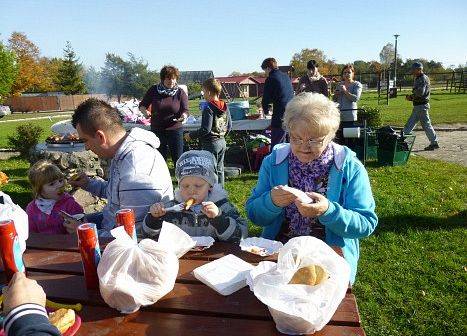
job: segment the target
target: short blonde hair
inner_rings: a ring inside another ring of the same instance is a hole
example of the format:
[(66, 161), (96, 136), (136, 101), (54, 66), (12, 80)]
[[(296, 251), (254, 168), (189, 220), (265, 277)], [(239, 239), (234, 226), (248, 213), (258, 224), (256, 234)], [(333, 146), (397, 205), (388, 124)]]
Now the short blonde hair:
[(36, 198), (40, 196), (41, 190), (44, 185), (53, 181), (64, 178), (64, 175), (61, 171), (56, 165), (51, 162), (47, 160), (40, 160), (35, 163), (28, 171), (28, 177), (32, 188), (33, 196)]
[(316, 129), (319, 135), (329, 137), (330, 139), (334, 138), (335, 134), (339, 127), (340, 121), (340, 113), (337, 104), (331, 101), (322, 94), (305, 92), (296, 96), (287, 104), (284, 115), (284, 125), (287, 131), (290, 131), (298, 123), (307, 123), (310, 129)]
[(219, 95), (222, 91), (222, 86), (220, 82), (214, 78), (210, 78), (204, 81), (202, 86), (204, 90), (212, 94)]

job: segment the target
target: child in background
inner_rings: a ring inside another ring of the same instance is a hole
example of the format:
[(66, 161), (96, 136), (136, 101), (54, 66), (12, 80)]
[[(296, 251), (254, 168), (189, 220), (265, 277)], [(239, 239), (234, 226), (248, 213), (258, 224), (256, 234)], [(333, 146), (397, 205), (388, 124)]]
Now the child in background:
[(63, 211), (70, 215), (83, 214), (83, 209), (72, 196), (65, 192), (65, 187), (66, 181), (64, 175), (56, 165), (46, 160), (40, 160), (33, 165), (30, 169), (28, 175), (32, 188), (34, 199), (27, 205), (26, 212), (28, 215), (30, 232), (53, 234), (58, 234), (75, 233), (77, 222), (65, 220), (61, 211)]
[[(175, 175), (178, 181), (179, 187), (175, 192), (175, 199), (166, 204), (162, 203), (156, 203), (150, 207), (150, 212), (143, 221), (143, 229), (144, 235), (153, 238), (159, 234), (163, 220), (175, 224), (191, 236), (211, 236), (216, 240), (233, 242), (237, 243), (248, 234), (246, 219), (241, 218), (234, 206), (227, 199), (227, 193), (217, 181), (215, 157), (207, 151), (192, 150), (183, 153), (176, 164)], [(180, 203), (186, 202), (192, 198), (193, 203), (188, 210), (176, 211), (166, 211), (166, 209)]]
[(222, 90), (221, 83), (212, 77), (203, 83), (204, 97), (208, 103), (202, 112), (202, 117), (201, 126), (198, 130), (187, 133), (184, 135), (186, 141), (193, 139), (199, 139), (202, 150), (206, 150), (212, 153), (216, 159), (216, 168), (219, 179), (219, 183), (224, 187), (224, 157), (226, 149), (226, 144), (225, 137), (231, 129), (231, 117), (226, 103), (219, 98)]

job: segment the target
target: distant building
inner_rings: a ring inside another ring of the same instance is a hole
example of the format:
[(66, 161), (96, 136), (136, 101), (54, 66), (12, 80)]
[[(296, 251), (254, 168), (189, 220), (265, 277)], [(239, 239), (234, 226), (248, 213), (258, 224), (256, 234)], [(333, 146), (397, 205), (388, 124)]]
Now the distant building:
[[(245, 75), (245, 76), (217, 77), (215, 78), (222, 84), (223, 92), (221, 98), (242, 98), (259, 97), (263, 95), (266, 77), (253, 76), (249, 76)], [(299, 78), (292, 78), (292, 84), (295, 90), (297, 89)], [(230, 96), (226, 97), (225, 92)]]
[(201, 83), (201, 84), (206, 80), (214, 77), (214, 74), (212, 70), (206, 70), (204, 71), (180, 71), (180, 77), (177, 82), (180, 84), (184, 84), (187, 85), (187, 84), (192, 82)]

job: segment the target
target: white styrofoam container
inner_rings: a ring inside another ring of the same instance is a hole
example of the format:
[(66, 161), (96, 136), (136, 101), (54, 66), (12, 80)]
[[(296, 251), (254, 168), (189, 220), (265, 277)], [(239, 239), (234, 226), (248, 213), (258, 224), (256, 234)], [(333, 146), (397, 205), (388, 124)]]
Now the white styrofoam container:
[(221, 295), (229, 295), (246, 286), (246, 276), (254, 266), (231, 254), (230, 254), (221, 258), (194, 269), (193, 271), (194, 277), (213, 289)]

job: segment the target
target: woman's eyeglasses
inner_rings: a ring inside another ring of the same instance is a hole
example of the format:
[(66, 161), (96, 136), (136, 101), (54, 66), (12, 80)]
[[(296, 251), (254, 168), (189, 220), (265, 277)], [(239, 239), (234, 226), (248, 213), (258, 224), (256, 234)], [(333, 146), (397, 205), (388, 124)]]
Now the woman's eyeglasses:
[(290, 142), (294, 145), (301, 146), (305, 144), (307, 144), (309, 147), (314, 148), (321, 147), (324, 143), (326, 139), (326, 137), (324, 137), (320, 139), (314, 139), (304, 140), (296, 137), (290, 136)]

